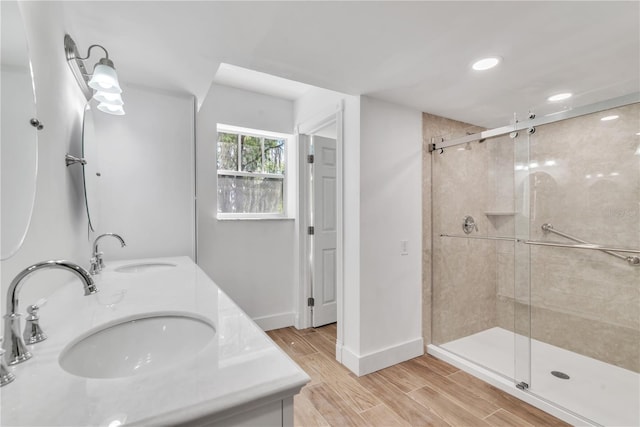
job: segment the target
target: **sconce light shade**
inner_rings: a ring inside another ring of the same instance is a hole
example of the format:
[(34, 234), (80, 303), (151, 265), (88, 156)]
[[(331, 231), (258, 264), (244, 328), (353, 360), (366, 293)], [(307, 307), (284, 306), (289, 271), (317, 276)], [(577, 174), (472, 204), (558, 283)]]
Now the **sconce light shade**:
[[(89, 101), (93, 98), (99, 102), (97, 108), (103, 112), (114, 115), (124, 115), (123, 102), (121, 95), (122, 91), (118, 79), (113, 62), (109, 59), (109, 55), (107, 51), (103, 46), (96, 44), (90, 46), (85, 57), (80, 56), (76, 45), (72, 38), (67, 34), (64, 39), (64, 45), (65, 53), (68, 64), (86, 99)], [(89, 74), (85, 62), (90, 56), (93, 48), (99, 48), (104, 51), (105, 57), (101, 58), (96, 64), (93, 70), (93, 74)]]
[(125, 115), (125, 113), (122, 105), (114, 105), (102, 102), (103, 103), (98, 104), (97, 108), (101, 111), (109, 114), (116, 115)]
[(124, 104), (120, 94), (118, 93), (111, 93), (100, 91), (96, 91), (93, 97), (93, 99), (97, 100), (98, 102), (113, 105), (122, 105)]
[(95, 67), (93, 74), (88, 83), (88, 86), (99, 91), (109, 93), (121, 93), (122, 91), (118, 81), (117, 75), (113, 66), (113, 62), (103, 57)]

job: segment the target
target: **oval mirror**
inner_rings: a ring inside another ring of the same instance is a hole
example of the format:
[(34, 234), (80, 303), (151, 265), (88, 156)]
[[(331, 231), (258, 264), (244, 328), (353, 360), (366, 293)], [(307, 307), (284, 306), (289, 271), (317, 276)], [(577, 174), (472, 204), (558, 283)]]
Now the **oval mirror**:
[(35, 198), (38, 159), (37, 154), (37, 130), (31, 123), (31, 119), (36, 117), (34, 88), (25, 30), (17, 1), (0, 1), (1, 22), (0, 57), (1, 106), (0, 114), (1, 126), (0, 142), (1, 176), (1, 246), (0, 259), (4, 260), (15, 254), (21, 247), (30, 224)]
[(98, 226), (99, 214), (99, 180), (100, 176), (98, 146), (95, 134), (93, 111), (89, 103), (85, 107), (83, 118), (82, 135), (82, 157), (87, 161), (83, 166), (83, 177), (85, 202), (88, 221), (91, 231), (95, 232)]

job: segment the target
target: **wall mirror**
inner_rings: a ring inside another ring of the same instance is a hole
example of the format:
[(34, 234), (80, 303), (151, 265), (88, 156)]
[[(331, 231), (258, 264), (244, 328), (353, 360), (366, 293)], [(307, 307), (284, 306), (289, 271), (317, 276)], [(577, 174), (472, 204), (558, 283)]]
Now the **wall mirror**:
[(25, 29), (17, 1), (0, 1), (1, 36), (0, 40), (1, 96), (0, 116), (1, 124), (0, 146), (1, 200), (1, 246), (0, 259), (4, 260), (15, 254), (22, 246), (30, 223), (35, 199), (38, 159), (37, 133), (39, 124), (36, 119), (35, 95)]
[(95, 232), (98, 226), (99, 216), (99, 183), (100, 175), (98, 145), (95, 132), (94, 118), (93, 116), (94, 112), (89, 102), (85, 108), (83, 117), (82, 134), (82, 158), (86, 161), (83, 165), (84, 196), (89, 227), (91, 231)]

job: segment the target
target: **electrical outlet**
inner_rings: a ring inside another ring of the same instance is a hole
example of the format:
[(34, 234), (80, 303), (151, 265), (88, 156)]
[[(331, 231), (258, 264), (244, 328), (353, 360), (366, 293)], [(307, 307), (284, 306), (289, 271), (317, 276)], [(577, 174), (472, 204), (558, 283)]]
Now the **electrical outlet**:
[(408, 255), (408, 240), (401, 240), (400, 243), (400, 254), (403, 255)]

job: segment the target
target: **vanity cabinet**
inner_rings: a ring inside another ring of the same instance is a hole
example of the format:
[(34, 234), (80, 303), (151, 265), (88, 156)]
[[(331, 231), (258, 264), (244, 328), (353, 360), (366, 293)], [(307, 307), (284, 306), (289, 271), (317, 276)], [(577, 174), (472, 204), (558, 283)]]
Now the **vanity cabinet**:
[(213, 427), (253, 427), (257, 426), (266, 427), (293, 427), (293, 396), (282, 400), (270, 403), (248, 411), (229, 416), (229, 417), (210, 424), (202, 424), (202, 426), (209, 425)]

